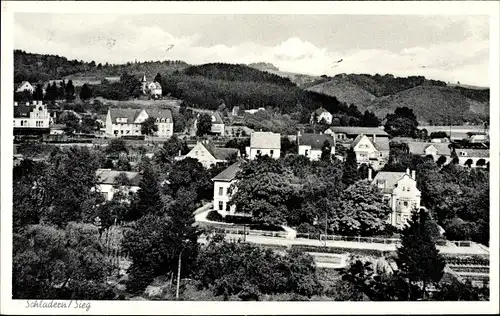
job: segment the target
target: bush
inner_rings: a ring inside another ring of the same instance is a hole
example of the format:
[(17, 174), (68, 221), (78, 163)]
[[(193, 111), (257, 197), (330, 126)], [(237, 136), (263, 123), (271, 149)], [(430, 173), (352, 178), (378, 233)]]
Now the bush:
[(221, 222), (225, 222), (224, 219), (224, 217), (218, 213), (218, 212), (214, 210), (215, 211), (211, 211), (207, 214), (206, 219), (212, 221)]

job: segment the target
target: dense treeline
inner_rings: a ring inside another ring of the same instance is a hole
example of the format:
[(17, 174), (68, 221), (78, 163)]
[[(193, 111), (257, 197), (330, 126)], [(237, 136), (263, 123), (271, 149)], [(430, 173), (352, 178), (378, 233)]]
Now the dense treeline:
[(258, 70), (248, 66), (240, 64), (241, 65), (222, 63), (211, 63), (198, 66), (192, 66), (185, 69), (184, 74), (191, 76), (202, 76), (208, 79), (231, 81), (239, 81), (258, 82), (273, 83), (279, 85), (294, 86), (290, 79), (266, 72)]
[(66, 76), (75, 74), (76, 76), (89, 77), (94, 77), (98, 79), (114, 76), (120, 76), (125, 72), (141, 76), (145, 74), (150, 81), (154, 75), (159, 72), (166, 72), (184, 68), (188, 66), (185, 62), (177, 60), (175, 61), (152, 61), (133, 63), (120, 64), (116, 65), (107, 63), (103, 64), (94, 61), (88, 62), (68, 59), (57, 55), (39, 54), (28, 53), (21, 50), (14, 50), (14, 82), (18, 83), (24, 81), (28, 81), (31, 83), (44, 82), (50, 80), (61, 79)]

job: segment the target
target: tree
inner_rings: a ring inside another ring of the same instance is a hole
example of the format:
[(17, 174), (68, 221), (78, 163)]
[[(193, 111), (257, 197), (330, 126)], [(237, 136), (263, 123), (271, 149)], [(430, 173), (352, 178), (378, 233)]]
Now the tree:
[(87, 100), (91, 98), (92, 96), (92, 92), (88, 85), (85, 82), (82, 87), (80, 93), (80, 98), (83, 100)]
[(115, 169), (121, 171), (131, 171), (132, 168), (129, 161), (125, 158), (121, 156), (120, 156), (115, 166)]
[(72, 80), (69, 80), (65, 87), (65, 92), (66, 100), (70, 102), (72, 102), (75, 98), (75, 88), (73, 84)]
[(268, 225), (280, 225), (285, 222), (285, 218), (293, 191), (292, 183), (295, 179), (292, 173), (281, 166), (280, 162), (266, 156), (257, 159), (244, 166), (241, 172), (236, 176), (238, 180), (237, 190), (230, 200), (230, 205), (235, 205), (239, 212), (252, 214), (254, 221)]
[(37, 84), (35, 87), (35, 89), (33, 95), (33, 99), (36, 100), (42, 101), (44, 99), (43, 88), (42, 84)]
[(367, 110), (366, 110), (361, 118), (361, 126), (370, 127), (376, 127), (380, 126), (380, 121), (376, 115), (374, 113)]
[(178, 135), (174, 135), (164, 143), (158, 154), (154, 157), (161, 163), (173, 162), (173, 158), (182, 155), (186, 154), (189, 150), (185, 141), (181, 141), (177, 136)]
[(155, 118), (151, 117), (148, 117), (141, 125), (141, 134), (150, 136), (154, 134), (154, 133), (158, 131), (158, 126), (156, 123), (156, 122)]
[(478, 167), (482, 167), (486, 165), (486, 160), (482, 158), (480, 159), (476, 162), (476, 166)]
[(93, 224), (69, 223), (64, 229), (43, 225), (29, 225), (21, 233), (13, 235), (13, 285), (13, 299), (70, 299), (91, 300), (113, 299), (115, 295), (110, 286), (106, 285), (106, 278), (112, 269), (105, 257), (97, 229)]
[[(280, 153), (281, 151), (281, 157), (285, 157), (288, 153), (292, 153), (293, 154), (297, 153), (298, 148), (297, 147), (297, 143), (292, 141), (286, 136), (283, 137), (282, 136), (280, 140), (281, 144), (281, 148)], [(245, 152), (245, 151), (244, 147), (243, 150), (240, 149), (241, 152)], [(233, 148), (237, 148), (239, 147), (235, 147)]]
[(145, 166), (139, 186), (136, 198), (132, 203), (131, 211), (127, 219), (132, 221), (139, 219), (144, 216), (150, 214), (162, 214), (163, 212), (162, 202), (160, 194), (159, 175), (154, 165), (150, 164)]
[(197, 121), (197, 130), (196, 132), (197, 136), (202, 136), (210, 133), (211, 132), (212, 124), (211, 116), (209, 114), (203, 113), (198, 117)]
[(339, 233), (343, 235), (358, 236), (371, 236), (384, 230), (386, 226), (387, 219), (391, 212), (390, 206), (382, 200), (382, 195), (378, 189), (367, 180), (361, 180), (351, 185), (345, 189), (340, 199), (339, 215), (340, 219), (338, 225)]
[(66, 114), (61, 121), (65, 125), (64, 130), (67, 134), (71, 135), (80, 130), (80, 121), (78, 117), (72, 112), (67, 112)]
[(161, 73), (157, 73), (157, 74), (154, 79), (154, 82), (157, 82), (161, 84), (162, 82), (162, 78), (160, 74)]
[(282, 255), (275, 253), (271, 250), (262, 248), (251, 244), (220, 241), (216, 239), (211, 241), (206, 248), (201, 251), (197, 264), (198, 269), (195, 276), (202, 288), (210, 288), (216, 296), (222, 296), (224, 300), (236, 295), (240, 300), (259, 300), (263, 294), (293, 293), (307, 297), (320, 294), (323, 290), (317, 276), (314, 261), (310, 255), (295, 251), (288, 251)]
[(443, 271), (445, 264), (444, 260), (437, 249), (426, 224), (429, 215), (423, 210), (419, 212), (415, 212), (408, 226), (403, 229), (401, 236), (401, 247), (397, 249), (398, 256), (397, 260), (399, 269), (410, 285), (416, 284), (421, 288), (420, 293), (410, 293), (412, 299), (417, 298), (426, 299), (427, 290), (427, 286), (433, 284), (437, 284), (441, 279), (443, 275)]
[(331, 161), (332, 157), (332, 146), (328, 140), (325, 140), (322, 146), (321, 160), (326, 161)]
[(429, 138), (433, 139), (444, 138), (448, 138), (448, 134), (446, 132), (442, 131), (438, 131), (434, 132), (431, 132), (430, 136)]
[(199, 232), (196, 226), (193, 225), (194, 221), (194, 216), (192, 213), (192, 205), (186, 205), (183, 200), (179, 200), (170, 207), (167, 207), (166, 213), (160, 216), (151, 214), (148, 214), (143, 217), (134, 225), (133, 229), (126, 237), (123, 243), (123, 247), (129, 252), (132, 259), (132, 264), (129, 270), (130, 278), (127, 289), (134, 293), (139, 293), (144, 290), (149, 283), (157, 276), (172, 274), (177, 271), (179, 257), (181, 257), (182, 263), (182, 273), (185, 277), (189, 275), (198, 252), (198, 242)]
[(473, 162), (473, 160), (471, 159), (467, 159), (467, 161), (463, 164), (466, 166), (470, 168), (472, 166)]
[(413, 137), (417, 136), (418, 126), (418, 122), (414, 113), (413, 114), (413, 110), (406, 107), (398, 107), (393, 114), (387, 114), (386, 118), (385, 131), (392, 136)]
[(109, 143), (105, 150), (105, 152), (109, 155), (118, 155), (121, 153), (128, 153), (128, 149), (126, 144), (124, 140), (120, 138), (113, 138)]
[(424, 129), (419, 130), (419, 133), (420, 139), (425, 140), (427, 140), (428, 136), (428, 130), (424, 128)]
[(443, 156), (440, 156), (436, 162), (439, 166), (441, 166), (445, 164), (447, 160), (447, 157), (442, 155)]
[(352, 148), (350, 148), (347, 153), (347, 155), (346, 159), (344, 163), (342, 179), (343, 183), (347, 186), (352, 184), (356, 182), (359, 178), (357, 161), (356, 154)]

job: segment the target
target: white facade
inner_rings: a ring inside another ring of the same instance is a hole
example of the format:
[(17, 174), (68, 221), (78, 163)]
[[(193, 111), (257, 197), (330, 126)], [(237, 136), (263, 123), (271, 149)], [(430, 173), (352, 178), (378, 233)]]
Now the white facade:
[[(418, 190), (417, 185), (415, 171), (413, 171), (411, 175), (408, 169), (406, 173), (393, 172), (380, 172), (373, 181), (374, 186), (375, 185), (384, 192), (384, 198), (388, 203), (392, 210), (392, 212), (387, 222), (396, 227), (401, 227), (406, 224), (410, 218), (411, 220), (412, 212), (420, 209), (421, 192)], [(389, 177), (396, 178), (395, 185), (388, 180)], [(392, 174), (387, 177), (383, 175), (379, 178), (379, 174)], [(371, 170), (369, 170), (369, 180), (371, 177)]]
[(251, 134), (250, 145), (249, 147), (246, 147), (246, 153), (250, 160), (256, 159), (259, 155), (264, 156), (266, 155), (272, 158), (276, 159), (280, 158), (280, 154), (281, 142), (280, 134), (269, 132), (255, 132)]
[(275, 159), (279, 159), (280, 157), (280, 148), (257, 148), (247, 147), (247, 153), (250, 160), (252, 160), (256, 159), (258, 155), (264, 156), (266, 155), (270, 157)]
[(212, 123), (211, 130), (211, 132), (216, 134), (223, 135), (224, 135), (225, 131), (225, 124), (223, 123)]
[(326, 111), (324, 112), (322, 112), (319, 116), (318, 114), (317, 119), (318, 123), (320, 123), (323, 119), (327, 124), (331, 124), (333, 119), (333, 118), (332, 114)]
[(17, 88), (16, 92), (17, 92), (29, 91), (32, 95), (35, 89), (34, 88), (29, 82), (25, 81)]
[[(111, 110), (108, 110), (105, 127), (107, 137), (108, 136), (116, 137), (129, 136), (137, 136), (142, 135), (141, 127), (144, 121), (149, 118), (149, 116), (146, 110), (142, 110), (133, 121), (130, 117), (125, 116), (116, 118), (116, 124), (112, 119), (111, 114)], [(170, 118), (156, 118), (155, 124), (159, 127), (157, 132), (155, 132), (155, 136), (166, 138), (168, 138), (172, 136), (174, 132), (174, 128), (173, 123)]]
[(236, 210), (235, 204), (229, 207), (228, 203), (231, 197), (235, 192), (231, 192), (231, 188), (230, 188), (232, 184), (236, 183), (236, 180), (229, 181), (225, 181), (216, 180), (214, 183), (214, 193), (213, 204), (214, 210), (218, 211), (222, 216), (229, 215), (234, 215)]
[[(301, 155), (308, 157), (311, 161), (315, 161), (320, 160), (322, 152), (322, 150), (314, 149), (310, 148), (312, 147), (308, 145), (299, 145), (298, 151), (300, 156)], [(334, 152), (334, 148), (332, 148), (332, 155)]]
[(223, 162), (223, 160), (217, 160), (207, 149), (201, 142), (198, 142), (185, 157), (187, 158), (191, 158), (196, 159), (206, 168), (210, 168), (218, 162)]
[(43, 104), (42, 101), (33, 101), (33, 104), (27, 103), (24, 105), (18, 105), (17, 101), (14, 104), (15, 108), (17, 106), (23, 107), (27, 110), (32, 110), (29, 112), (29, 116), (23, 117), (14, 117), (13, 124), (13, 128), (49, 128), (50, 124), (50, 116), (46, 105)]
[(365, 135), (361, 135), (354, 141), (354, 145), (352, 148), (356, 155), (356, 158), (358, 165), (365, 164), (372, 167), (373, 169), (378, 170), (385, 165), (385, 161), (388, 157), (389, 151), (378, 150), (375, 146), (373, 142)]

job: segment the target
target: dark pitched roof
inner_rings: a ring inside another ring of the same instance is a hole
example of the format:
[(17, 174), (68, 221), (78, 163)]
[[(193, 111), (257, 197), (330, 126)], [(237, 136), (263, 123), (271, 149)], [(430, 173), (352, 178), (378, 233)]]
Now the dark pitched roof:
[(390, 142), (389, 140), (384, 138), (380, 139), (376, 139), (375, 143), (370, 137), (370, 139), (378, 151), (390, 151)]
[(109, 110), (111, 118), (113, 124), (117, 124), (116, 119), (119, 118), (127, 118), (127, 123), (129, 124), (134, 122), (137, 117), (142, 111), (142, 109), (121, 108), (110, 108)]
[(369, 135), (384, 136), (388, 137), (389, 136), (385, 131), (380, 128), (376, 127), (347, 127), (337, 126), (333, 126), (328, 129), (336, 133), (343, 133), (351, 135), (357, 135), (362, 134)]
[(335, 142), (334, 143), (334, 139), (331, 135), (325, 134), (321, 134), (305, 133), (299, 136), (299, 145), (306, 145), (311, 146), (312, 149), (322, 149), (322, 147), (325, 141), (329, 142), (331, 146), (334, 146)]
[(95, 172), (98, 178), (98, 184), (109, 184), (114, 185), (118, 184), (117, 180), (120, 174), (124, 174), (130, 182), (132, 186), (138, 186), (143, 176), (138, 172), (129, 172), (121, 171), (106, 169), (99, 169)]
[(241, 170), (240, 166), (240, 162), (236, 162), (230, 166), (213, 178), (211, 179), (214, 181), (231, 181), (235, 179), (237, 173)]
[(407, 174), (404, 172), (393, 172), (381, 171), (379, 172), (378, 172), (374, 179), (373, 178), (372, 184), (377, 185), (378, 180), (379, 181), (384, 181), (384, 187), (383, 192), (386, 193), (391, 193), (396, 186), (397, 182)]
[(148, 115), (149, 116), (154, 118), (169, 119), (172, 123), (172, 114), (170, 110), (168, 109), (147, 109), (146, 112)]
[(216, 147), (212, 141), (208, 141), (202, 144), (210, 153), (215, 158), (218, 160), (226, 160), (230, 159), (232, 155), (237, 155), (239, 152), (239, 150), (234, 148), (220, 148)]
[(442, 155), (449, 156), (451, 155), (451, 151), (449, 147), (449, 143), (441, 143), (419, 142), (408, 142), (408, 144), (409, 152), (416, 155), (424, 155), (425, 151), (428, 147), (433, 146), (437, 151), (437, 155)]

